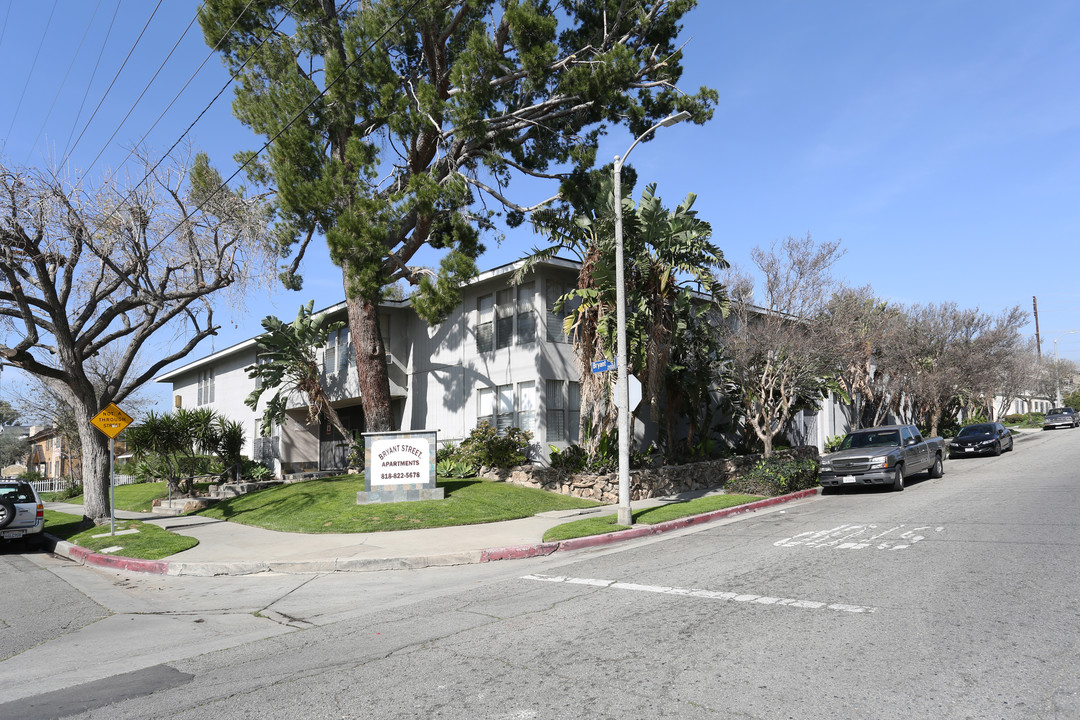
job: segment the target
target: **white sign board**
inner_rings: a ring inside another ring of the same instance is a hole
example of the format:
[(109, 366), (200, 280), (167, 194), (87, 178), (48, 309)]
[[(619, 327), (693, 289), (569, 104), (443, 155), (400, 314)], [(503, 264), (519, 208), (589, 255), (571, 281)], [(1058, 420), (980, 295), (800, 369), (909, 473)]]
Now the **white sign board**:
[(371, 442), (371, 474), (370, 483), (372, 487), (412, 484), (428, 484), (433, 482), (430, 473), (431, 462), (429, 441), (425, 438), (378, 438)]

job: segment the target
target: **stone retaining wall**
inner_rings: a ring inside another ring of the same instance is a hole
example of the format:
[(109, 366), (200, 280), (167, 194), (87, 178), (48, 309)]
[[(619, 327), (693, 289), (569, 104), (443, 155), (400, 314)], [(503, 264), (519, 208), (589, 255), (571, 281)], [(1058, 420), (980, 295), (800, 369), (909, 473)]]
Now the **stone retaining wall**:
[[(656, 497), (664, 497), (692, 491), (710, 490), (723, 487), (729, 479), (752, 468), (762, 457), (759, 453), (727, 459), (630, 471), (630, 493), (632, 501)], [(487, 478), (598, 501), (607, 504), (618, 503), (618, 472), (599, 475), (585, 473), (570, 476), (548, 467), (520, 466), (508, 470), (488, 469), (482, 475)], [(779, 450), (774, 453), (775, 457), (794, 459), (816, 459), (818, 455), (816, 447), (809, 446), (786, 450)]]

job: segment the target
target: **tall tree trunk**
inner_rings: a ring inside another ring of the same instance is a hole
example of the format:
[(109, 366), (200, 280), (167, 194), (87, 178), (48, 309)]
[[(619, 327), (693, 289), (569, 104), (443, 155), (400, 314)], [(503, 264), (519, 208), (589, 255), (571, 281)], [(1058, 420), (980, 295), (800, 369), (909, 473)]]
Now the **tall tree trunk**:
[(72, 397), (82, 454), (84, 509), (84, 517), (95, 522), (101, 522), (110, 517), (109, 479), (110, 475), (109, 441), (106, 435), (96, 428), (89, 420), (99, 412), (95, 402), (87, 403), (77, 397)]
[(392, 421), (389, 382), (384, 345), (378, 320), (377, 303), (361, 298), (347, 297), (347, 304), (350, 335), (355, 353), (358, 378), (366, 432), (392, 431)]

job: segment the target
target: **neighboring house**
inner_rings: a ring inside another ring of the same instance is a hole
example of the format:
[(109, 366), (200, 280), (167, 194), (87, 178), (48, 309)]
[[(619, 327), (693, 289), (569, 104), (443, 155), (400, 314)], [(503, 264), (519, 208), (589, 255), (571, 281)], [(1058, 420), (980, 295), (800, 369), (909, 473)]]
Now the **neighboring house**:
[[(387, 301), (380, 306), (381, 331), (386, 347), (394, 430), (437, 430), (439, 442), (461, 442), (482, 419), (499, 428), (516, 426), (533, 432), (534, 459), (545, 462), (550, 444), (561, 449), (579, 440), (579, 365), (562, 327), (565, 315), (554, 312), (555, 300), (576, 285), (579, 264), (571, 260), (555, 259), (537, 264), (518, 286), (509, 283), (520, 262), (483, 272), (462, 289), (462, 302), (445, 321), (432, 327), (416, 315), (408, 301)], [(278, 474), (344, 467), (349, 444), (325, 421), (308, 424), (305, 401), (297, 396), (291, 401), (286, 426), (274, 428), (271, 438), (260, 438), (259, 427), (268, 391), (254, 412), (243, 403), (256, 384), (244, 370), (257, 362), (255, 337), (158, 376), (157, 382), (172, 383), (174, 408), (210, 407), (245, 426), (249, 440), (244, 453), (270, 466)], [(336, 331), (317, 355), (323, 370), (323, 381), (346, 428), (358, 434), (364, 430), (354, 358), (347, 328)], [(343, 302), (324, 310), (333, 318), (346, 319), (346, 306)]]
[[(29, 457), (28, 451), (26, 454), (5, 456), (13, 463), (0, 469), (0, 477), (16, 477), (27, 471), (26, 463)], [(7, 442), (27, 441), (30, 434), (30, 426), (19, 425), (0, 426), (0, 438)]]
[(80, 448), (73, 448), (55, 428), (39, 426), (30, 426), (29, 431), (30, 453), (28, 470), (38, 472), (45, 478), (52, 479), (71, 477), (78, 474), (79, 470), (77, 457)]
[[(1018, 414), (1024, 414), (1035, 412), (1044, 413), (1055, 406), (1051, 398), (1030, 395), (1013, 399), (1003, 415)], [(994, 400), (999, 401), (1001, 397)]]

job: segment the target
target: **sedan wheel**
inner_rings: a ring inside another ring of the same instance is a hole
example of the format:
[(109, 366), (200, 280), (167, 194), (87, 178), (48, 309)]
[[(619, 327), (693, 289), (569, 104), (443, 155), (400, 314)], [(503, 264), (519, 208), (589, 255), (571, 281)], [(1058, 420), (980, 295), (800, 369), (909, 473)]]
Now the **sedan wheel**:
[(1000, 441), (995, 443), (992, 452), (993, 456), (1000, 456), (1002, 452), (1002, 449)]

